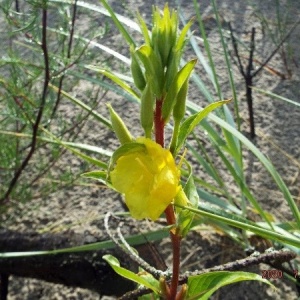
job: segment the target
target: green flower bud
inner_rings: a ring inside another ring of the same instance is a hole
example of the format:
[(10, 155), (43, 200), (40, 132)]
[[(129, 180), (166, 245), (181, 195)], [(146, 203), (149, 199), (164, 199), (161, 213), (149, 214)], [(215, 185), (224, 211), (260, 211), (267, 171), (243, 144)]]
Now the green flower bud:
[(159, 54), (163, 67), (167, 67), (168, 62), (171, 51), (175, 46), (176, 42), (177, 34), (178, 16), (176, 11), (172, 10), (171, 14), (169, 9), (167, 4), (166, 4), (163, 11), (163, 15), (161, 16), (158, 8), (155, 8), (153, 12), (153, 18), (152, 41), (152, 46), (157, 53)]
[(188, 89), (188, 78), (183, 84), (177, 95), (175, 104), (173, 110), (173, 117), (175, 121), (179, 123), (184, 117), (186, 109), (186, 101)]
[(143, 127), (145, 134), (146, 138), (151, 138), (151, 133), (153, 125), (153, 121), (154, 117), (153, 115), (154, 99), (154, 95), (150, 86), (150, 84), (147, 84), (145, 88), (141, 97), (141, 116), (140, 118), (142, 127)]
[(160, 59), (150, 46), (144, 45), (142, 46), (136, 50), (136, 52), (139, 58), (142, 62), (145, 68), (146, 72), (146, 77), (147, 81), (151, 84), (153, 91), (153, 92), (157, 98), (160, 98), (163, 92), (164, 80), (164, 74), (163, 67), (162, 67)]
[(166, 78), (166, 82), (165, 84), (166, 90), (167, 92), (176, 75), (178, 71), (179, 62), (179, 58), (180, 58), (177, 53), (173, 49), (171, 53), (170, 53), (168, 65), (165, 76)]
[(107, 105), (109, 109), (112, 126), (113, 129), (115, 133), (121, 144), (129, 143), (132, 142), (133, 139), (128, 129), (125, 124), (121, 118), (114, 110), (110, 104)]
[(133, 49), (131, 49), (131, 71), (134, 82), (136, 87), (141, 91), (143, 91), (146, 85), (146, 83), (144, 75), (137, 59)]

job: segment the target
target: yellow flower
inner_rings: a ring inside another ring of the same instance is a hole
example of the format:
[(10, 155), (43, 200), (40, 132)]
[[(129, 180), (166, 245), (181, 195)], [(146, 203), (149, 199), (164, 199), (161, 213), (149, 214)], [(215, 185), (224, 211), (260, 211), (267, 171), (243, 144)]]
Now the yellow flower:
[(152, 219), (153, 221), (157, 219), (171, 202), (176, 195), (179, 189), (179, 181), (180, 173), (176, 165), (173, 157), (170, 151), (161, 147), (160, 145), (149, 139), (141, 137), (136, 140), (136, 142), (145, 146), (145, 148), (141, 148), (137, 151), (129, 151), (117, 159), (115, 168), (110, 174), (113, 187), (121, 193), (125, 194), (125, 201), (132, 216), (137, 219), (148, 218)]

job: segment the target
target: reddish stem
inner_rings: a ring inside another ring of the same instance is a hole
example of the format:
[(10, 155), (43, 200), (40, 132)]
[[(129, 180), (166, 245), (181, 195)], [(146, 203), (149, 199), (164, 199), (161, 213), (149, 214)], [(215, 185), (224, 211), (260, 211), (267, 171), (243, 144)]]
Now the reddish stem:
[[(176, 297), (178, 285), (179, 276), (180, 256), (180, 246), (181, 238), (177, 233), (175, 228), (175, 232), (170, 231), (171, 242), (172, 240), (173, 254), (173, 269), (169, 295), (167, 295), (167, 300), (174, 300)], [(157, 98), (156, 102), (156, 106), (154, 114), (155, 135), (155, 139), (157, 143), (164, 147), (164, 128), (165, 124), (162, 118), (162, 100)], [(176, 225), (176, 218), (173, 206), (174, 205), (170, 204), (165, 211), (166, 218), (168, 225)]]
[[(175, 232), (170, 231), (171, 242), (172, 240), (173, 254), (173, 266), (171, 283), (170, 288), (170, 295), (168, 295), (168, 300), (174, 300), (176, 296), (177, 292), (179, 277), (180, 255), (180, 244), (181, 240), (180, 236), (176, 233), (176, 228), (174, 228)], [(175, 225), (176, 221), (174, 209), (172, 204), (171, 204), (166, 208), (165, 212), (168, 225)]]
[(154, 115), (155, 129), (155, 138), (157, 143), (164, 147), (164, 121), (162, 118), (162, 101), (161, 99), (157, 99), (156, 102), (156, 107)]

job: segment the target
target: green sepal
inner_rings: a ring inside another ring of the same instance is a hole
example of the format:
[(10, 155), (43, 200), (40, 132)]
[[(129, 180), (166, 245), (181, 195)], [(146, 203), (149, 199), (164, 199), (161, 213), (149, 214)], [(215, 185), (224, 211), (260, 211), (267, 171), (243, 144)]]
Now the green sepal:
[(141, 30), (142, 33), (146, 44), (150, 46), (151, 45), (151, 41), (148, 29), (146, 24), (144, 20), (138, 11), (137, 16), (137, 17)]
[(175, 47), (176, 52), (182, 53), (181, 52), (185, 45), (186, 40), (186, 36), (188, 31), (193, 23), (193, 19), (187, 23), (181, 31), (181, 32), (177, 41), (176, 48)]
[(121, 144), (130, 143), (133, 139), (128, 129), (125, 124), (121, 118), (114, 110), (110, 104), (107, 104), (107, 105), (109, 109), (112, 126), (113, 129), (115, 133)]
[(132, 142), (121, 145), (119, 148), (116, 149), (112, 155), (109, 166), (109, 171), (113, 167), (116, 162), (120, 157), (125, 155), (125, 154), (137, 152), (146, 151), (146, 146), (143, 144), (136, 142)]
[[(163, 15), (160, 20), (160, 23), (158, 27), (159, 32), (157, 37), (158, 39), (156, 44), (161, 58), (162, 64), (165, 68), (167, 66), (168, 58), (172, 48), (175, 46), (177, 29), (177, 24), (176, 20), (178, 19), (177, 14), (176, 12), (172, 11), (172, 16), (170, 15), (170, 11), (167, 4), (166, 4), (164, 8)], [(176, 24), (175, 31), (173, 26), (172, 21), (176, 23)]]

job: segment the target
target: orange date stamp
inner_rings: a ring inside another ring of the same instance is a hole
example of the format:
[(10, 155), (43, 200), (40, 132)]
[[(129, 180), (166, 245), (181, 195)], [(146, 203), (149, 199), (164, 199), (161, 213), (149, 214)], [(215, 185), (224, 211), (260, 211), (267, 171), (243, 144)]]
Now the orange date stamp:
[[(275, 269), (271, 269), (269, 270), (262, 270), (262, 278), (267, 279), (281, 279), (283, 276), (283, 272), (280, 270)], [(295, 279), (299, 279), (300, 277), (299, 273), (297, 269), (294, 269), (293, 272)]]

